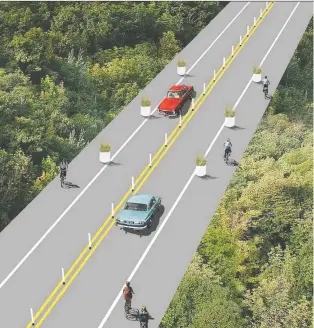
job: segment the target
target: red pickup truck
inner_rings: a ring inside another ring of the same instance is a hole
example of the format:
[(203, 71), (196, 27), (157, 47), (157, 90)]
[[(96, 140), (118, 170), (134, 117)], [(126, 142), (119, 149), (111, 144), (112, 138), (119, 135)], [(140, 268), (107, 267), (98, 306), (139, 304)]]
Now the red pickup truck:
[(194, 90), (193, 86), (187, 85), (177, 85), (173, 86), (168, 90), (167, 95), (163, 101), (159, 104), (158, 109), (159, 114), (161, 114), (165, 116), (176, 116), (182, 114), (182, 108), (185, 103), (188, 99), (192, 99), (192, 95)]

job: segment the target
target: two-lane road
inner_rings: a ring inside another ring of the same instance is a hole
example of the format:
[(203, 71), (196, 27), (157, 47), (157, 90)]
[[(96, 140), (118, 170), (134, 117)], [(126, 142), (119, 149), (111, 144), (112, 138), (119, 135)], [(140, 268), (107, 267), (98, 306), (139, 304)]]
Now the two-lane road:
[[(111, 229), (97, 250), (44, 321), (43, 327), (97, 327), (105, 314), (109, 310), (124, 282), (138, 262), (140, 258), (166, 220), (166, 224), (132, 281), (136, 291), (135, 305), (146, 304), (156, 319), (149, 327), (157, 326), (205, 230), (206, 226), (233, 174), (234, 169), (221, 164), (221, 145), (228, 134), (235, 144), (233, 158), (240, 159), (268, 103), (260, 95), (261, 91), (259, 86), (251, 84), (237, 109), (236, 123), (243, 129), (228, 132), (224, 129), (208, 155), (208, 173), (217, 179), (202, 180), (194, 178), (178, 206), (170, 217), (168, 213), (194, 169), (196, 155), (204, 153), (208, 146), (215, 137), (223, 121), (225, 105), (236, 103), (252, 74), (252, 67), (261, 62), (297, 3), (282, 4), (277, 3), (221, 79), (190, 122), (145, 183), (140, 192), (149, 192), (162, 196), (164, 212), (150, 235), (141, 238), (135, 234), (125, 234), (115, 227)], [(63, 221), (49, 234), (45, 240), (0, 290), (0, 307), (5, 310), (0, 319), (0, 323), (12, 327), (24, 327), (29, 321), (29, 307), (37, 310), (60, 280), (62, 267), (68, 268), (86, 245), (88, 232), (94, 234), (110, 212), (112, 201), (117, 203), (130, 186), (132, 176), (138, 176), (147, 163), (149, 153), (155, 153), (163, 141), (164, 132), (170, 132), (178, 122), (161, 118), (149, 120), (134, 137), (115, 160), (116, 164), (105, 170), (66, 215)], [(220, 68), (222, 57), (230, 53), (231, 45), (237, 43), (239, 35), (244, 33), (247, 25), (251, 25), (253, 17), (259, 14), (260, 4), (250, 4), (216, 42), (192, 70), (191, 75), (185, 78), (186, 83), (194, 84), (199, 95), (204, 83), (211, 79), (213, 70)], [(271, 79), (272, 87), (276, 86), (311, 16), (309, 5), (301, 4), (296, 10), (263, 66)], [(132, 324), (123, 317), (121, 300), (107, 322), (106, 327), (128, 327)], [(231, 21), (246, 4), (229, 4), (217, 18), (227, 15), (224, 11), (234, 10)], [(114, 140), (106, 130), (93, 143), (94, 152), (98, 155), (99, 140), (104, 138), (112, 144)], [(95, 160), (93, 169), (95, 173), (99, 168), (95, 155), (89, 146), (84, 165), (94, 156)], [(137, 120), (143, 120), (134, 114), (139, 105), (132, 102), (133, 116)], [(222, 29), (213, 36), (213, 42), (228, 24), (224, 22)], [(83, 165), (84, 151), (76, 159)], [(114, 131), (123, 131), (123, 126), (116, 125)], [(286, 46), (279, 46), (284, 37)], [(114, 126), (117, 119), (107, 128)], [(56, 188), (59, 181), (54, 181)]]
[[(131, 184), (131, 176), (138, 176), (148, 161), (148, 154), (155, 152), (162, 144), (165, 132), (171, 133), (178, 120), (156, 119), (145, 120), (139, 116), (139, 95), (96, 139), (91, 142), (71, 164), (69, 175), (69, 181), (86, 188), (82, 191), (77, 189), (61, 190), (57, 177), (0, 235), (0, 249), (3, 250), (0, 255), (1, 264), (0, 273), (1, 280), (0, 299), (0, 306), (5, 309), (0, 318), (2, 324), (9, 324), (13, 327), (23, 326), (30, 319), (29, 310), (31, 306), (36, 312), (61, 279), (61, 266), (67, 271), (86, 245), (88, 232), (94, 235), (110, 212), (112, 201), (117, 203)], [(189, 76), (178, 79), (176, 72), (176, 59), (146, 88), (145, 93), (151, 96), (152, 104), (156, 106), (166, 93), (165, 80), (169, 85), (180, 82), (193, 84), (198, 94), (202, 92), (203, 82), (210, 80), (213, 71), (218, 69), (222, 62), (221, 53), (230, 54), (231, 44), (236, 44), (239, 36), (252, 21), (252, 17), (259, 13), (259, 6), (246, 3), (231, 4), (181, 52), (181, 56), (187, 60), (189, 67)], [(122, 147), (129, 135), (133, 136), (114, 159), (115, 165), (111, 165), (102, 172), (92, 184), (89, 182), (101, 168), (98, 157), (100, 139), (110, 143), (114, 152)], [(207, 77), (196, 78), (204, 72), (204, 62), (208, 70)], [(144, 246), (147, 241), (143, 238), (139, 247)], [(50, 226), (50, 231), (41, 238)], [(8, 249), (7, 245), (15, 245)], [(110, 242), (111, 235), (107, 235)]]

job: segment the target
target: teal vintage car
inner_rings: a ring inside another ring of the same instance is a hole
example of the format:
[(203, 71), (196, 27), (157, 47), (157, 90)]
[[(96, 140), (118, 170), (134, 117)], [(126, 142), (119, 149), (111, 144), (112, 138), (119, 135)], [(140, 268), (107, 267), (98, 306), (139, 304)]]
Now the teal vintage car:
[(125, 228), (136, 230), (142, 230), (146, 228), (150, 229), (152, 222), (153, 218), (155, 214), (158, 210), (161, 204), (161, 198), (148, 194), (137, 194), (129, 198), (125, 204), (123, 209), (118, 213), (116, 223), (118, 227)]

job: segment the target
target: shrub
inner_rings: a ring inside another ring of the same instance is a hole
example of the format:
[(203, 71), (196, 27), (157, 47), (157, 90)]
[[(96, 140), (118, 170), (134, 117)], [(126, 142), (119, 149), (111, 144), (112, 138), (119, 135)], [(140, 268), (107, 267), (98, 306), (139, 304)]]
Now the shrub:
[(235, 111), (228, 105), (227, 107), (226, 105), (225, 112), (225, 117), (234, 117), (235, 115)]
[(179, 60), (178, 63), (178, 67), (185, 67), (185, 61), (183, 60)]
[(141, 106), (146, 107), (151, 105), (151, 103), (150, 99), (146, 98), (142, 98), (141, 101)]
[(108, 144), (106, 144), (102, 143), (100, 147), (100, 152), (110, 152), (111, 148), (112, 147)]
[(260, 74), (262, 71), (260, 67), (256, 66), (255, 66), (253, 70), (253, 73), (256, 74)]
[(198, 166), (205, 166), (206, 164), (206, 159), (202, 157), (198, 156), (197, 155), (196, 164)]

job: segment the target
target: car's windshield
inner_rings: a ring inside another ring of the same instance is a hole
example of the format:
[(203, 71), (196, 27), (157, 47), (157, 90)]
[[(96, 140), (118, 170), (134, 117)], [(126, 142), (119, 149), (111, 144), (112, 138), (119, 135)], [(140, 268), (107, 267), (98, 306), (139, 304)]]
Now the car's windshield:
[(127, 202), (125, 205), (125, 209), (127, 210), (138, 211), (147, 211), (147, 206), (146, 204), (142, 204), (134, 203)]
[(168, 91), (167, 98), (181, 98), (181, 93), (178, 91)]

